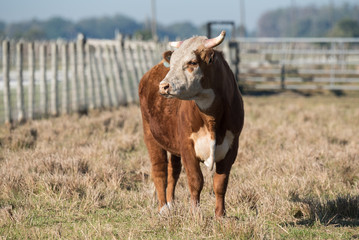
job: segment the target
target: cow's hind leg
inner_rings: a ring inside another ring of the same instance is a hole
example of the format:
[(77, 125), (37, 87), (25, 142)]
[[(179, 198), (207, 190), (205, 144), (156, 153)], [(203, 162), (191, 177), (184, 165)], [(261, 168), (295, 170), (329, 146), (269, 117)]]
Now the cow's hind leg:
[(167, 188), (167, 201), (169, 204), (173, 201), (175, 194), (175, 188), (181, 172), (181, 168), (182, 166), (181, 162), (181, 158), (177, 156), (171, 154), (170, 159), (168, 163), (168, 169)]
[(227, 188), (229, 176), (229, 171), (230, 170), (226, 169), (223, 171), (219, 172), (217, 171), (219, 163), (218, 165), (217, 163), (217, 168), (213, 178), (213, 186), (216, 198), (215, 213), (216, 217), (221, 217), (225, 215), (225, 196)]
[(151, 162), (151, 171), (152, 179), (156, 188), (157, 196), (159, 203), (159, 210), (166, 205), (167, 201), (166, 200), (167, 174), (167, 152), (161, 148), (153, 137), (151, 133), (148, 129), (146, 124), (144, 122), (144, 137), (145, 141), (149, 154)]
[(229, 177), (230, 171), (236, 157), (237, 153), (238, 140), (233, 143), (233, 147), (232, 149), (222, 161), (216, 163), (216, 171), (213, 178), (213, 186), (216, 198), (215, 213), (216, 217), (221, 217), (225, 215), (226, 214), (225, 209), (225, 196), (227, 188)]

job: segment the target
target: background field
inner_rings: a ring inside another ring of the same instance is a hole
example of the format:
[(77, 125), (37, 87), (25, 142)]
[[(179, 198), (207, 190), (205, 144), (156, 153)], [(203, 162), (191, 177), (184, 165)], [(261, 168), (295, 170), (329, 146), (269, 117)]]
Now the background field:
[(226, 200), (227, 206), (227, 217), (220, 221), (215, 220), (211, 173), (204, 167), (205, 184), (201, 197), (201, 208), (199, 212), (191, 211), (186, 177), (183, 171), (177, 190), (177, 200), (173, 211), (166, 217), (158, 217), (154, 188), (150, 178), (150, 164), (142, 136), (142, 129), (139, 106), (130, 106), (111, 111), (94, 111), (86, 115), (76, 115), (40, 120), (14, 127), (0, 126), (0, 239), (74, 238), (79, 239), (231, 239), (344, 239), (359, 238), (359, 96), (336, 97), (330, 94), (318, 94), (308, 97), (293, 93), (284, 93), (277, 95), (256, 97), (244, 96), (246, 115), (244, 130), (240, 138), (240, 147), (237, 160), (233, 167)]

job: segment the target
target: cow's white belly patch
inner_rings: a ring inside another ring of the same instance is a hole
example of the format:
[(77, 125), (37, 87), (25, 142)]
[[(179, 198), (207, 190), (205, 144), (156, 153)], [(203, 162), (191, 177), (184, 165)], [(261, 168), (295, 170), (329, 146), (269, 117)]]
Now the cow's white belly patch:
[(195, 152), (197, 157), (204, 161), (209, 162), (211, 161), (211, 155), (213, 156), (214, 154), (214, 162), (217, 162), (223, 160), (226, 155), (228, 151), (231, 147), (233, 142), (234, 136), (232, 132), (228, 130), (227, 130), (223, 141), (220, 145), (216, 145), (215, 140), (216, 139), (211, 139), (211, 136), (207, 129), (203, 127), (198, 132), (194, 133), (192, 133), (190, 138), (194, 141), (194, 146)]
[(226, 155), (228, 151), (231, 147), (233, 142), (234, 137), (233, 133), (228, 130), (227, 129), (225, 137), (222, 143), (221, 144), (216, 146), (215, 155), (215, 160), (216, 162), (222, 160), (223, 160)]

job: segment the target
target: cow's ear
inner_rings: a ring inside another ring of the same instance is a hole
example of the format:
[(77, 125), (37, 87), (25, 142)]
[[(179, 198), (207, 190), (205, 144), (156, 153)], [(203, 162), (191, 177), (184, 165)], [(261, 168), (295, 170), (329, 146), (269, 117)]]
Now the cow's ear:
[(207, 64), (211, 64), (213, 62), (214, 54), (214, 50), (211, 48), (201, 48), (203, 49), (199, 49), (195, 51), (195, 53), (201, 60), (202, 61), (206, 63)]
[(166, 62), (170, 63), (170, 59), (173, 52), (174, 51), (167, 51), (163, 53), (163, 58)]
[(206, 49), (206, 55), (205, 60), (207, 64), (211, 64), (213, 61), (214, 55), (214, 51), (211, 47), (210, 49)]

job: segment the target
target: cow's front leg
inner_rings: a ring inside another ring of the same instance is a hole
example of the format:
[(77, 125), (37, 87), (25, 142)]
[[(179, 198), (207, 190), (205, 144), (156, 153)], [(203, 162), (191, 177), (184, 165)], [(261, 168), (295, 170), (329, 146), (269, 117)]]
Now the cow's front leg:
[(169, 205), (173, 200), (175, 195), (175, 188), (180, 175), (182, 165), (181, 162), (181, 158), (177, 156), (171, 154), (168, 164), (168, 169), (167, 188), (167, 201)]
[(198, 206), (200, 201), (200, 194), (203, 187), (204, 179), (201, 171), (200, 164), (199, 160), (195, 157), (194, 150), (195, 149), (184, 149), (186, 150), (182, 150), (182, 155), (181, 153), (182, 160), (186, 173), (191, 196), (191, 199), (194, 206)]

